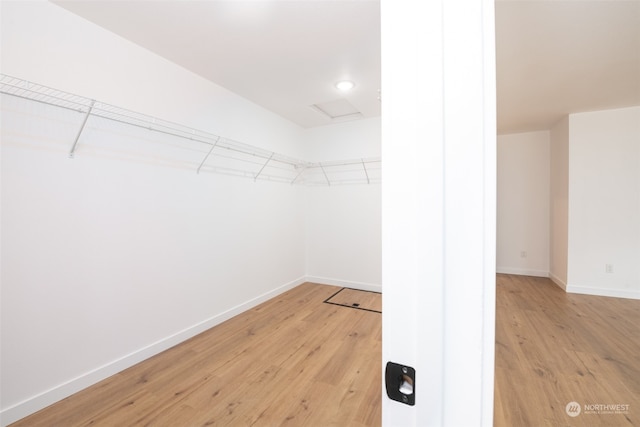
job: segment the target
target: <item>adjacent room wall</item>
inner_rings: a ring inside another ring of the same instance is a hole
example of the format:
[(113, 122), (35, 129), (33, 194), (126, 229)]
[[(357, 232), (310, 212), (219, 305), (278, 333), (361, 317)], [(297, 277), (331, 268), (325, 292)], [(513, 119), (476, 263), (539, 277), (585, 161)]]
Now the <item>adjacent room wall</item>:
[(549, 273), (549, 213), (550, 137), (548, 131), (503, 135), (498, 136), (497, 143), (497, 272), (502, 273), (530, 275), (547, 277)]
[[(640, 162), (640, 106), (621, 109), (572, 114), (554, 125), (551, 131), (498, 136), (498, 217), (497, 252), (498, 272), (548, 276), (568, 292), (632, 298), (640, 298)], [(525, 246), (534, 248), (534, 258)], [(526, 250), (526, 258), (519, 256)]]
[(567, 291), (611, 296), (640, 298), (640, 107), (575, 114), (569, 116), (569, 210), (568, 279)]
[(552, 127), (550, 134), (551, 144), (550, 151), (551, 155), (550, 168), (550, 269), (549, 277), (562, 288), (566, 290), (567, 282), (568, 227), (569, 175), (569, 119), (565, 117)]

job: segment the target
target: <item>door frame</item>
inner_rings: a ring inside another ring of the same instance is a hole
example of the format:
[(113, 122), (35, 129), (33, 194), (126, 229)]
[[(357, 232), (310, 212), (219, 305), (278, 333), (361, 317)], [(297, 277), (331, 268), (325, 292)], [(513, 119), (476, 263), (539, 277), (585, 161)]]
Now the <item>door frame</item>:
[(493, 0), (433, 0), (381, 0), (382, 34), (382, 272), (383, 294), (383, 367), (390, 361), (416, 368), (415, 406), (389, 400), (383, 383), (383, 426), (472, 425), (493, 426), (494, 345), (495, 333), (496, 137), (495, 29)]

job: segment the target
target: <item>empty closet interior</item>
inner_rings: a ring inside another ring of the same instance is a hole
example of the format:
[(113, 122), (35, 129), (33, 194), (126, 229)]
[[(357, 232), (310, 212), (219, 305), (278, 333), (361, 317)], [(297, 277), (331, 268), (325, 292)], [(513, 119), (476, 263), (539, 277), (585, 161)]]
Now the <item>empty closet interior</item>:
[[(303, 127), (78, 16), (51, 2), (2, 2), (2, 69), (1, 84), (2, 144), (2, 425), (23, 417), (141, 361), (303, 283), (312, 282), (377, 292), (381, 291), (380, 181), (380, 115), (350, 120), (328, 120), (325, 126)], [(370, 94), (379, 105), (377, 86)]]

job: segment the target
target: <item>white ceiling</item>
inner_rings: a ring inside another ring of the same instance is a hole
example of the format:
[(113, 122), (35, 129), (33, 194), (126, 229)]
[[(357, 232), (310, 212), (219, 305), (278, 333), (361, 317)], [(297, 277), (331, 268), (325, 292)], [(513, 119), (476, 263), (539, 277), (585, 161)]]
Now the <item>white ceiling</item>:
[(497, 1), (496, 6), (496, 37), (498, 128), (500, 133), (548, 129), (561, 118), (570, 113), (640, 105), (640, 1)]
[[(332, 121), (310, 105), (346, 100), (365, 117), (380, 116), (378, 90), (380, 86), (380, 1), (297, 0), (225, 1), (108, 0), (80, 1), (60, 0), (55, 3), (228, 89), (304, 127), (324, 125)], [(496, 32), (498, 128), (500, 133), (547, 129), (568, 113), (640, 105), (640, 0), (564, 1), (535, 1), (497, 0), (496, 5)], [(340, 93), (333, 85), (342, 78), (356, 82), (356, 88), (348, 94)]]
[[(381, 105), (377, 98), (380, 87), (380, 1), (222, 1), (112, 0), (82, 1), (72, 0), (55, 3), (248, 99), (304, 127), (310, 127), (332, 123), (328, 117), (310, 106), (345, 99), (365, 117), (380, 116)], [(357, 86), (346, 95), (335, 88), (335, 83), (344, 79), (352, 80)]]

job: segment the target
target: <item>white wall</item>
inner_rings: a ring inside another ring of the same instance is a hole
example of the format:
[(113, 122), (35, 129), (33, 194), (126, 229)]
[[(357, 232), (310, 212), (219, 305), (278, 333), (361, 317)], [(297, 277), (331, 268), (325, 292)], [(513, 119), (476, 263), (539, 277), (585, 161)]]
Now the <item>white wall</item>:
[[(299, 208), (297, 189), (284, 185), (220, 176), (213, 178), (163, 167), (98, 158), (69, 160), (59, 152), (35, 149), (3, 133), (3, 151), (2, 380), (4, 410), (31, 398), (35, 400), (15, 409), (18, 415), (72, 392), (170, 346), (302, 281), (304, 275), (303, 222)], [(48, 393), (44, 401), (34, 396), (42, 392)], [(10, 409), (5, 418), (11, 419), (15, 413)]]
[(569, 180), (569, 119), (565, 117), (552, 127), (550, 134), (551, 144), (550, 151), (551, 155), (550, 168), (550, 262), (549, 277), (557, 284), (566, 290), (567, 282), (568, 229), (568, 206), (569, 194), (568, 190)]
[(309, 281), (381, 292), (381, 207), (380, 184), (357, 185), (305, 188), (305, 201), (307, 273)]
[[(370, 184), (305, 187), (306, 250), (307, 258), (307, 273), (309, 280), (321, 283), (338, 285), (368, 290), (381, 291), (381, 199), (379, 182)], [(373, 118), (314, 128), (305, 130), (303, 142), (307, 161), (323, 161), (339, 159), (355, 159), (363, 157), (379, 157), (381, 146), (380, 118)]]
[[(568, 291), (625, 297), (640, 298), (640, 107), (575, 114), (569, 116), (570, 151), (569, 162), (569, 208)], [(612, 265), (613, 272), (606, 273), (606, 264)]]
[(550, 164), (550, 137), (548, 131), (503, 135), (498, 136), (497, 145), (497, 271), (501, 273), (519, 274), (539, 276), (549, 276), (549, 194)]
[[(570, 292), (633, 298), (640, 298), (640, 174), (640, 106), (622, 109), (573, 114), (557, 123), (550, 131), (498, 136), (498, 220), (497, 259), (499, 272), (521, 274), (548, 275), (560, 286)], [(537, 248), (533, 260), (531, 250), (518, 247), (532, 244)], [(518, 258), (522, 250), (527, 251), (527, 258)], [(607, 273), (606, 265), (611, 265), (613, 272)]]
[(343, 159), (353, 159), (373, 157), (381, 157), (381, 117), (377, 117), (306, 129), (304, 131), (303, 139), (305, 160), (316, 162)]
[[(78, 126), (67, 125), (75, 119), (62, 112), (51, 121), (46, 107), (32, 103), (26, 106), (11, 98), (2, 119), (2, 286), (1, 423), (7, 424), (164, 349), (302, 281), (305, 275), (304, 221), (299, 187), (217, 175), (198, 175), (175, 164), (161, 165), (126, 155), (137, 142), (126, 128), (111, 128), (104, 132), (87, 129), (73, 161), (66, 156)], [(288, 154), (299, 155), (301, 129), (273, 114), (47, 2), (2, 2), (2, 72), (95, 98)], [(113, 155), (91, 147), (108, 142)]]

